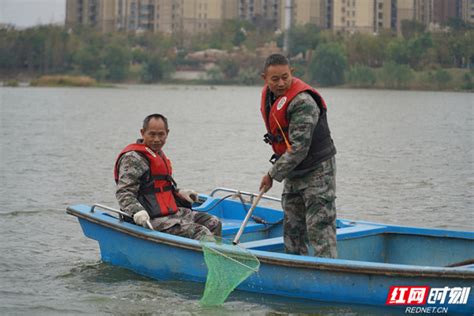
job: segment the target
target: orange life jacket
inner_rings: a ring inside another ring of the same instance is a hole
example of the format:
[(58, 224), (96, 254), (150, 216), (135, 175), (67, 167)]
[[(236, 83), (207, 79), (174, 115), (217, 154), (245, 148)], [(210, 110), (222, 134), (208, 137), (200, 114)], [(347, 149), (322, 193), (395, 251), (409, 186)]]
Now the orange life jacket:
[(140, 153), (149, 161), (149, 174), (142, 177), (138, 194), (137, 199), (147, 211), (151, 218), (165, 216), (176, 213), (178, 209), (173, 192), (175, 189), (175, 183), (172, 177), (172, 167), (170, 161), (162, 151), (156, 153), (144, 144), (136, 143), (127, 146), (122, 151), (117, 158), (114, 171), (115, 181), (118, 182), (118, 171), (120, 159), (122, 155), (128, 152), (133, 151)]
[(316, 90), (298, 78), (293, 77), (291, 85), (287, 92), (272, 102), (270, 99), (270, 93), (267, 85), (265, 85), (262, 91), (261, 104), (261, 113), (264, 120), (267, 131), (265, 137), (265, 141), (270, 143), (277, 159), (287, 151), (287, 145), (284, 138), (290, 142), (289, 135), (289, 119), (287, 111), (288, 106), (291, 102), (299, 93), (306, 92), (310, 94), (317, 104), (320, 110), (319, 120), (313, 132), (311, 145), (307, 157), (295, 169), (306, 169), (335, 155), (336, 151), (330, 133), (327, 121), (327, 106), (324, 100)]

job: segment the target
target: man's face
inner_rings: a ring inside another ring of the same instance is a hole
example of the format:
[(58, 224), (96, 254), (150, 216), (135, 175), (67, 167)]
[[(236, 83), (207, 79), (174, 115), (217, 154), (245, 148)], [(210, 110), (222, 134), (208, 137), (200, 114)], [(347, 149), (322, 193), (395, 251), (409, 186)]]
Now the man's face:
[(284, 95), (291, 85), (292, 81), (291, 69), (290, 69), (289, 65), (272, 65), (267, 68), (266, 72), (262, 74), (262, 77), (272, 93), (277, 97)]
[(165, 122), (161, 119), (152, 118), (149, 122), (148, 126), (145, 130), (141, 128), (141, 133), (143, 140), (144, 144), (150, 148), (155, 152), (160, 151), (165, 144), (168, 135), (168, 131), (166, 128)]

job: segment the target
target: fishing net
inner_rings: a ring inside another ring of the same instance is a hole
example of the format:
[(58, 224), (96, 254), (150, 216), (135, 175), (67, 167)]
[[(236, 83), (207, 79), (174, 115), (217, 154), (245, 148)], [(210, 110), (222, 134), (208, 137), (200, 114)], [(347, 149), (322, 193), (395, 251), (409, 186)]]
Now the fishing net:
[(200, 301), (201, 304), (207, 306), (222, 305), (230, 293), (243, 281), (253, 273), (258, 271), (260, 263), (256, 257), (247, 250), (237, 245), (233, 245), (231, 241), (212, 236), (204, 236), (200, 242), (203, 249), (205, 262), (208, 268), (208, 273), (203, 296)]

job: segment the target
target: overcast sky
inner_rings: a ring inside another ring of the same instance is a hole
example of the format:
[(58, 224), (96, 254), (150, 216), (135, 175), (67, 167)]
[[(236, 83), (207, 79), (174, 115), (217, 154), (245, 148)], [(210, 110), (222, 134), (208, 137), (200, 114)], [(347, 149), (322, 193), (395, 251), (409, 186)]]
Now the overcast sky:
[(64, 25), (65, 15), (65, 6), (66, 0), (0, 0), (0, 23), (7, 23), (12, 24), (19, 28), (29, 27), (40, 24), (60, 23)]

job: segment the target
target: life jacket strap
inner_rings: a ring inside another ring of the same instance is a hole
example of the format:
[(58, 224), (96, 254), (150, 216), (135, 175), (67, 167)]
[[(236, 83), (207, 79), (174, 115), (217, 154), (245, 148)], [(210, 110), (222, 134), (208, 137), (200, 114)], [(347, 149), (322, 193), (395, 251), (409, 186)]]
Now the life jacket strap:
[(173, 178), (172, 176), (168, 175), (155, 175), (150, 177), (152, 178), (150, 179), (155, 180), (163, 180), (168, 181), (170, 182), (172, 187), (173, 187), (173, 190), (176, 190), (177, 186), (177, 184)]
[(142, 194), (157, 193), (163, 192), (172, 191), (174, 190), (174, 186), (170, 185), (168, 186), (161, 187), (155, 188), (149, 188), (141, 189), (140, 191)]
[(270, 145), (274, 143), (280, 143), (284, 141), (284, 138), (280, 135), (275, 135), (268, 133), (267, 133), (263, 136), (264, 138), (264, 142), (270, 144)]

